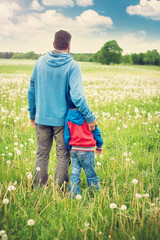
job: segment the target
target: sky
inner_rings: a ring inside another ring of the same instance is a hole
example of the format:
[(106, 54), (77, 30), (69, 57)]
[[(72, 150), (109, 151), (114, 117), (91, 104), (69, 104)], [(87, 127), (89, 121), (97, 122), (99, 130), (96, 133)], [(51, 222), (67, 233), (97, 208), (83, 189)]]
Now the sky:
[(71, 47), (71, 53), (94, 53), (100, 50), (104, 43), (111, 40), (116, 40), (118, 44), (123, 50), (123, 54), (137, 53), (144, 52), (155, 49), (160, 53), (160, 0), (0, 0), (0, 21), (1, 25), (0, 38), (0, 51), (15, 52), (24, 52), (33, 51), (37, 53), (44, 53), (51, 50), (55, 32), (61, 29), (70, 32), (72, 36)]

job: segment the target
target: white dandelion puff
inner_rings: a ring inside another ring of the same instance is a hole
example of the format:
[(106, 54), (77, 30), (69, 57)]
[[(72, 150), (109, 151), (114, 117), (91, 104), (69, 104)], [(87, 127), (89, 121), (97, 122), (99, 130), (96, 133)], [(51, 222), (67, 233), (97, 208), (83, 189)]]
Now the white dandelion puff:
[(0, 236), (3, 236), (5, 234), (5, 230), (0, 230)]
[(18, 148), (16, 152), (17, 152), (17, 155), (20, 155), (21, 153), (21, 152)]
[(8, 188), (8, 191), (13, 191), (17, 189), (12, 185), (11, 184)]
[(31, 173), (27, 175), (28, 180), (29, 179), (32, 179), (32, 174)]
[(3, 234), (2, 236), (2, 240), (7, 240), (8, 238), (7, 234)]
[(127, 209), (126, 205), (122, 205), (121, 207), (121, 211), (122, 209), (123, 211)]
[(110, 206), (111, 209), (113, 209), (117, 208), (117, 205), (115, 203), (111, 203)]
[(133, 179), (132, 182), (133, 184), (137, 184), (138, 182), (138, 180), (137, 179)]
[(134, 196), (138, 199), (142, 198), (142, 195), (138, 193)]
[(125, 153), (124, 151), (123, 156), (127, 156), (128, 155), (126, 151)]
[(84, 225), (84, 227), (87, 227), (85, 228), (89, 227), (90, 224), (87, 222), (85, 222)]
[(6, 163), (9, 165), (11, 164), (11, 161), (9, 160), (8, 159)]
[(27, 223), (29, 227), (30, 226), (32, 226), (36, 223), (35, 222), (33, 219), (29, 219)]
[(4, 200), (3, 198), (3, 204), (7, 205), (9, 203), (9, 199), (5, 198)]
[(101, 162), (97, 162), (97, 166), (101, 166)]
[(77, 200), (79, 200), (83, 197), (79, 194), (77, 194), (76, 197)]
[(149, 196), (149, 194), (147, 193), (143, 195), (144, 198), (148, 198)]
[(40, 167), (37, 167), (36, 170), (37, 171), (39, 172), (41, 170)]

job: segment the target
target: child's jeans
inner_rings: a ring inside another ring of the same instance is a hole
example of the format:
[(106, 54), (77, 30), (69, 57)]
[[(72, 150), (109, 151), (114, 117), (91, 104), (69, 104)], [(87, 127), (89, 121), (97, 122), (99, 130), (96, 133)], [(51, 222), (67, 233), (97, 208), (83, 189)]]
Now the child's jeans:
[(94, 152), (76, 151), (71, 151), (72, 160), (71, 175), (69, 190), (70, 192), (70, 197), (72, 197), (77, 194), (80, 194), (81, 192), (79, 184), (81, 180), (80, 178), (81, 168), (83, 168), (85, 172), (87, 180), (87, 183), (89, 187), (94, 186), (97, 188), (95, 189), (100, 189), (99, 179), (95, 171), (95, 165), (94, 156)]

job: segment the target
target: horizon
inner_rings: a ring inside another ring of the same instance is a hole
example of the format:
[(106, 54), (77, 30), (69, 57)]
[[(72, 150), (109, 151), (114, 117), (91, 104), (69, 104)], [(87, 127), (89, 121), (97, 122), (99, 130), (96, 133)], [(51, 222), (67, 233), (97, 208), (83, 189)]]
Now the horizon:
[(32, 51), (38, 54), (43, 54), (53, 49), (52, 44), (55, 32), (61, 29), (69, 31), (72, 35), (71, 46), (71, 53), (76, 54), (84, 53), (88, 54), (89, 53), (93, 54), (100, 50), (104, 43), (112, 40), (116, 40), (118, 44), (123, 50), (123, 55), (128, 54), (144, 52), (155, 49), (160, 52), (160, 0), (134, 0), (134, 4), (129, 0), (124, 2), (116, 0), (113, 1), (109, 0), (56, 0), (1, 0), (0, 7), (1, 30), (0, 37), (0, 52), (20, 52), (24, 53)]

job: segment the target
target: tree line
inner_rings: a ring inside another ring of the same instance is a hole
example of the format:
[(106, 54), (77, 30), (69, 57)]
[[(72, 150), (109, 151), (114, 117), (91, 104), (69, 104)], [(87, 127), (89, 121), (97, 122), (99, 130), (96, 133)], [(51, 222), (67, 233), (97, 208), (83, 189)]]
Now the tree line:
[(34, 60), (39, 58), (41, 55), (42, 54), (37, 54), (33, 51), (31, 51), (26, 53), (22, 53), (16, 52), (17, 53), (11, 52), (0, 52), (0, 58), (13, 59), (34, 59)]
[[(158, 51), (156, 49), (152, 50), (148, 50), (147, 52), (143, 53), (134, 53), (123, 55), (122, 56), (123, 49), (119, 47), (118, 43), (114, 40), (105, 43), (102, 47), (98, 52), (93, 54), (91, 53), (80, 53), (76, 54), (74, 53), (70, 53), (73, 55), (74, 59), (78, 61), (93, 62), (98, 62), (102, 64), (108, 64), (106, 65), (113, 64), (117, 64), (122, 63), (126, 64), (147, 65), (155, 65), (160, 66), (160, 55)], [(0, 58), (13, 59), (38, 59), (41, 55), (42, 54), (37, 54), (33, 51), (26, 53), (2, 52), (0, 52)]]

